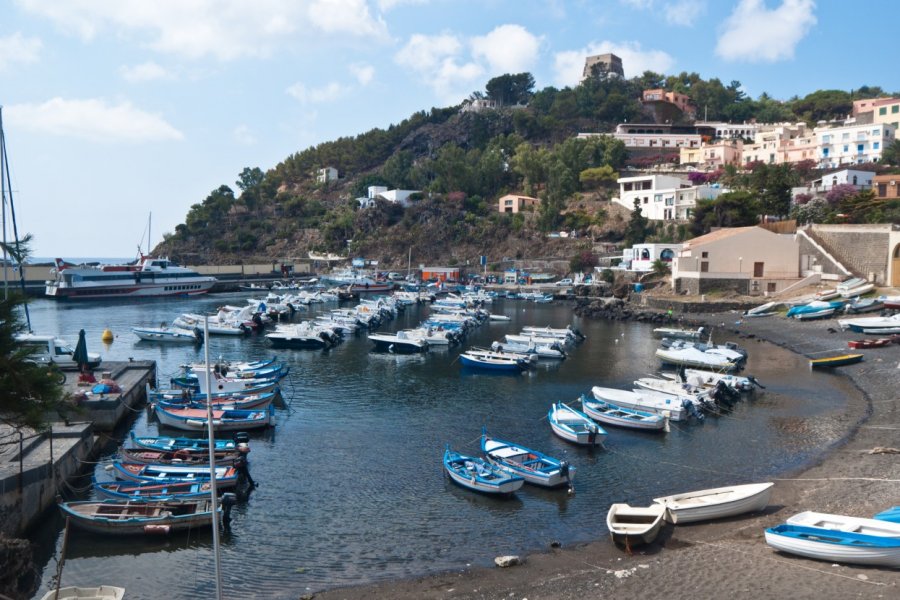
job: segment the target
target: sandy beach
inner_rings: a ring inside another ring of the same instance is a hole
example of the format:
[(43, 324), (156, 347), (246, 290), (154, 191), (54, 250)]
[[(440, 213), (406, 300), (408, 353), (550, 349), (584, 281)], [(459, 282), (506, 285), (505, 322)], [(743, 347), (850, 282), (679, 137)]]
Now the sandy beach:
[[(386, 598), (399, 599), (548, 599), (657, 598), (693, 600), (712, 598), (797, 599), (900, 598), (900, 571), (831, 564), (777, 553), (764, 543), (763, 531), (804, 510), (868, 517), (900, 502), (900, 389), (900, 346), (864, 350), (865, 361), (821, 375), (823, 386), (835, 385), (835, 377), (846, 377), (862, 392), (849, 397), (843, 420), (846, 430), (839, 443), (802, 472), (784, 474), (776, 480), (770, 506), (762, 513), (717, 522), (668, 527), (654, 545), (628, 555), (605, 537), (586, 545), (556, 548), (522, 557), (525, 564), (509, 568), (472, 568), (413, 579), (314, 593), (318, 600)], [(838, 331), (837, 321), (799, 322), (778, 316), (745, 320), (735, 313), (700, 315), (694, 319), (716, 328), (717, 338), (738, 340), (754, 352), (753, 339), (768, 341), (800, 354), (811, 356), (834, 350), (847, 351), (847, 341), (865, 336)], [(753, 460), (753, 448), (747, 448), (747, 460)]]

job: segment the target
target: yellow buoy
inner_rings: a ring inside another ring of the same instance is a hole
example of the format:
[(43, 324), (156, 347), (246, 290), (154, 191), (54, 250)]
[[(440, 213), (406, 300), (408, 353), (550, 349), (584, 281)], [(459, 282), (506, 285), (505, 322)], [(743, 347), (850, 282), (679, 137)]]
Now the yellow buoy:
[(102, 341), (106, 343), (110, 343), (114, 340), (114, 336), (112, 332), (108, 329), (105, 329), (102, 334), (101, 339)]

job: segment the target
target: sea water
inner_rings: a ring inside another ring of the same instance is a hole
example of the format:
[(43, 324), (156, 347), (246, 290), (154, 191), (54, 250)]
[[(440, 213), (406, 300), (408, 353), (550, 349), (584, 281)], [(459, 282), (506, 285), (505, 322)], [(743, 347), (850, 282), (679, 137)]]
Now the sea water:
[[(235, 507), (230, 533), (222, 535), (221, 555), (227, 598), (294, 598), (317, 590), (489, 564), (494, 556), (544, 550), (552, 540), (568, 544), (606, 537), (605, 514), (612, 501), (644, 506), (660, 495), (731, 484), (763, 481), (806, 464), (845, 434), (841, 416), (850, 388), (839, 378), (810, 373), (806, 360), (776, 347), (717, 330), (716, 341), (735, 340), (749, 347), (747, 373), (755, 374), (767, 388), (736, 405), (729, 415), (673, 424), (669, 433), (651, 434), (611, 428), (602, 448), (588, 451), (553, 436), (545, 415), (557, 399), (578, 407), (577, 398), (595, 385), (630, 388), (632, 380), (657, 372), (656, 345), (650, 324), (583, 320), (573, 316), (570, 305), (503, 300), (489, 309), (512, 317), (510, 322), (488, 322), (470, 335), (463, 347), (487, 345), (528, 325), (578, 328), (588, 337), (561, 362), (545, 362), (520, 376), (484, 374), (463, 369), (457, 359), (460, 349), (437, 349), (422, 355), (376, 354), (363, 332), (330, 351), (273, 350), (262, 335), (210, 338), (211, 360), (275, 358), (291, 367), (283, 386), (286, 405), (277, 411), (277, 427), (251, 436), (250, 469), (260, 487)], [(67, 546), (62, 585), (120, 585), (131, 599), (186, 598), (208, 595), (215, 585), (211, 533), (201, 532), (165, 537), (115, 539), (72, 530)], [(30, 308), (35, 332), (56, 334), (74, 343), (81, 328), (87, 331), (88, 349), (108, 360), (157, 360), (160, 383), (165, 386), (184, 364), (203, 360), (203, 348), (138, 341), (129, 328), (169, 323), (182, 312), (213, 313), (221, 304), (243, 305), (248, 294), (231, 294), (192, 299), (163, 299), (126, 303), (33, 301)], [(465, 453), (478, 454), (482, 425), (492, 434), (570, 461), (576, 467), (575, 494), (526, 486), (509, 499), (490, 498), (455, 486), (443, 474), (441, 458), (446, 445)], [(42, 593), (52, 585), (62, 544), (63, 519), (51, 508), (33, 537), (42, 549)], [(386, 332), (417, 325), (428, 313), (428, 306), (412, 307), (380, 329)], [(154, 436), (160, 430), (145, 408), (137, 412), (126, 430)], [(337, 307), (326, 303), (296, 316), (295, 320)], [(92, 491), (70, 492), (67, 499), (93, 498)], [(99, 341), (106, 328), (116, 336), (109, 346)], [(100, 463), (93, 470), (98, 479), (110, 478)], [(103, 460), (110, 459), (116, 444), (110, 444)]]

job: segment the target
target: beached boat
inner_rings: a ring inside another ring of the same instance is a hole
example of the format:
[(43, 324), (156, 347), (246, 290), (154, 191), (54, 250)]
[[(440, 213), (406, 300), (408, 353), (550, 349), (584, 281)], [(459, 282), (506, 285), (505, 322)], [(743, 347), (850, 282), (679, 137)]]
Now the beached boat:
[(146, 327), (136, 327), (131, 329), (139, 339), (143, 341), (147, 341), (169, 343), (178, 343), (203, 344), (203, 333), (198, 329), (185, 329), (177, 327), (163, 326), (158, 328)]
[[(209, 446), (208, 439), (204, 438), (173, 437), (157, 436), (138, 436), (132, 430), (130, 437), (132, 444), (137, 447), (150, 450), (175, 451), (184, 449), (194, 452), (208, 452)], [(214, 452), (220, 452), (239, 451), (246, 454), (250, 451), (249, 442), (249, 436), (245, 433), (237, 432), (232, 439), (214, 439)]]
[(481, 448), (488, 460), (496, 465), (512, 474), (522, 477), (527, 483), (551, 488), (565, 485), (572, 489), (576, 469), (567, 462), (554, 458), (532, 449), (509, 442), (490, 437), (483, 431), (481, 439)]
[(787, 311), (786, 316), (789, 318), (795, 318), (801, 320), (824, 318), (833, 314), (835, 310), (840, 309), (843, 305), (843, 301), (829, 301), (815, 300), (805, 304), (793, 306)]
[(880, 348), (892, 344), (892, 338), (878, 338), (876, 339), (870, 339), (854, 340), (848, 341), (848, 347), (852, 349), (865, 349)]
[(879, 520), (888, 521), (896, 523), (900, 523), (900, 506), (895, 506), (883, 511), (878, 513), (872, 518)]
[(687, 418), (689, 409), (681, 397), (670, 395), (665, 396), (598, 386), (593, 386), (591, 392), (595, 399), (609, 403), (621, 408), (651, 413), (667, 418), (673, 421), (680, 421)]
[[(212, 410), (212, 424), (215, 431), (239, 431), (247, 429), (265, 428), (274, 425), (274, 411), (271, 405), (267, 409), (259, 410)], [(205, 431), (207, 427), (207, 408), (170, 408), (157, 404), (155, 408), (155, 413), (158, 420), (163, 425), (186, 431)]]
[(884, 296), (879, 297), (867, 298), (866, 299), (856, 298), (847, 303), (844, 308), (844, 312), (848, 314), (859, 314), (878, 311), (882, 310), (884, 307)]
[(585, 414), (572, 408), (561, 402), (556, 402), (551, 407), (548, 414), (548, 418), (552, 431), (564, 440), (577, 444), (591, 446), (602, 445), (602, 440), (608, 434), (602, 427)]
[(446, 472), (455, 483), (468, 489), (488, 494), (503, 495), (509, 495), (521, 488), (525, 481), (522, 477), (514, 475), (499, 467), (478, 457), (467, 456), (451, 450), (448, 444), (443, 457), (443, 462)]
[[(881, 333), (893, 333), (900, 332), (900, 313), (885, 317), (878, 316), (868, 317), (863, 317), (852, 319), (839, 319), (838, 323), (841, 329), (846, 330), (848, 329), (855, 332), (862, 333), (878, 332)], [(896, 329), (899, 331), (890, 331)]]
[(101, 497), (123, 500), (141, 500), (145, 501), (158, 500), (177, 500), (210, 498), (211, 484), (208, 480), (202, 481), (168, 482), (160, 483), (149, 481), (143, 482), (119, 481), (93, 482), (93, 488)]
[(581, 395), (582, 410), (586, 415), (599, 422), (610, 425), (646, 431), (665, 431), (666, 418), (656, 413), (620, 407), (615, 404)]
[(810, 366), (813, 368), (830, 368), (848, 365), (860, 362), (864, 359), (864, 354), (845, 354), (841, 355), (810, 359)]
[(798, 525), (783, 524), (765, 530), (765, 542), (776, 550), (809, 558), (831, 562), (894, 567), (900, 567), (900, 539), (896, 538), (832, 530)]
[(724, 518), (762, 510), (767, 505), (772, 493), (773, 482), (730, 486), (671, 495), (654, 499), (654, 503), (663, 504), (667, 509), (667, 520), (675, 524), (679, 524)]
[(666, 511), (666, 506), (659, 504), (655, 504), (648, 507), (633, 507), (624, 503), (616, 503), (611, 505), (607, 515), (607, 527), (614, 542), (628, 546), (652, 543), (656, 538), (664, 523)]
[(103, 585), (98, 587), (91, 587), (69, 586), (52, 590), (43, 595), (40, 600), (123, 600), (126, 589), (121, 587)]
[(851, 288), (839, 289), (839, 293), (841, 297), (846, 299), (858, 297), (873, 291), (875, 287), (873, 283), (865, 283)]
[(123, 501), (117, 500), (62, 502), (59, 506), (64, 516), (68, 517), (73, 525), (94, 533), (122, 535), (166, 534), (198, 528), (210, 527), (212, 520), (211, 500), (204, 500), (172, 501)]
[[(209, 481), (211, 471), (208, 465), (204, 466), (186, 465), (129, 463), (116, 460), (112, 462), (108, 468), (117, 479), (127, 481), (140, 482), (144, 481), (157, 482), (180, 482)], [(225, 465), (215, 466), (216, 482), (217, 486), (222, 489), (236, 486), (240, 476), (238, 469), (233, 466)]]
[(771, 301), (754, 308), (746, 310), (743, 317), (752, 317), (750, 318), (759, 317), (770, 316), (776, 313), (776, 309), (783, 305), (784, 303), (780, 301)]
[(900, 538), (900, 523), (891, 522), (884, 520), (863, 518), (810, 511), (805, 511), (792, 516), (786, 520), (786, 524), (856, 533), (860, 534), (887, 537)]

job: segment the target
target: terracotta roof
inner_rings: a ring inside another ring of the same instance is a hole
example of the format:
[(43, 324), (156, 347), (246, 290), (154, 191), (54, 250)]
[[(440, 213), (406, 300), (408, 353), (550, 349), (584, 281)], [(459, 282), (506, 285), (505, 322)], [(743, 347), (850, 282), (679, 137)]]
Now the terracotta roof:
[(758, 229), (763, 231), (767, 231), (757, 226), (746, 226), (748, 227), (727, 228), (723, 228), (693, 239), (685, 241), (686, 247), (691, 247), (717, 241), (747, 232), (751, 230)]

